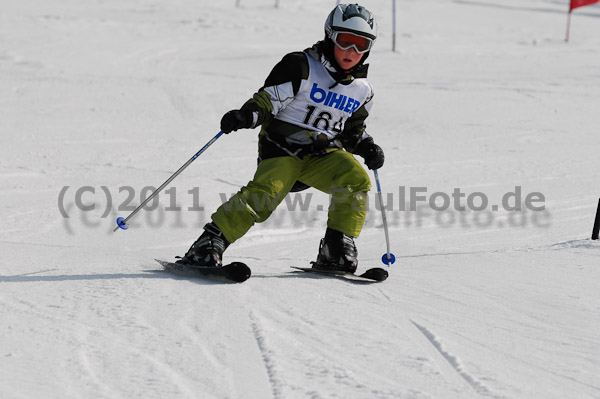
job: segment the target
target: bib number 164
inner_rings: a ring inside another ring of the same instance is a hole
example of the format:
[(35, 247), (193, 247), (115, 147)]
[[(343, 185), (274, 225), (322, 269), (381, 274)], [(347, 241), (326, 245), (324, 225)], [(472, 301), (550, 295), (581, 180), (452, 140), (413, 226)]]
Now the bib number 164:
[[(332, 131), (337, 133), (341, 133), (344, 123), (344, 119), (342, 116), (337, 122), (332, 120), (333, 118), (330, 112), (324, 111), (321, 112), (313, 118), (316, 108), (317, 107), (309, 105), (307, 108), (307, 112), (303, 124), (310, 125), (318, 129), (326, 131)], [(333, 121), (333, 126), (330, 130), (330, 126)]]

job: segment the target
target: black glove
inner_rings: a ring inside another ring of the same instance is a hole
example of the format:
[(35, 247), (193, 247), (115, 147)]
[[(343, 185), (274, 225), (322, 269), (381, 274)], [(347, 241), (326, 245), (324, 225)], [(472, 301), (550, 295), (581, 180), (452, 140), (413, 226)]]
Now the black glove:
[(357, 145), (354, 153), (364, 158), (365, 164), (368, 168), (372, 170), (381, 168), (383, 166), (385, 157), (383, 151), (379, 146), (375, 144), (371, 138), (368, 138)]
[(227, 134), (233, 131), (243, 128), (248, 128), (252, 127), (253, 121), (253, 117), (252, 113), (248, 110), (240, 109), (242, 110), (232, 110), (228, 112), (222, 117), (220, 125), (221, 129), (223, 133)]

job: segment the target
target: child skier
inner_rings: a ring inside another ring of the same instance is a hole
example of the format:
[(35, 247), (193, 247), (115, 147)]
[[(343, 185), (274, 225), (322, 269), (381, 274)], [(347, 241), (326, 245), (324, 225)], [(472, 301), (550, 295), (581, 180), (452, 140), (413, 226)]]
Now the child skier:
[(253, 179), (226, 203), (219, 207), (199, 238), (178, 262), (194, 266), (221, 266), (223, 253), (229, 245), (239, 239), (256, 223), (264, 222), (289, 192), (313, 187), (331, 195), (326, 233), (321, 242), (314, 268), (355, 272), (357, 265), (357, 250), (353, 239), (360, 234), (366, 217), (367, 193), (370, 188), (370, 177), (352, 154), (360, 155), (369, 169), (379, 169), (384, 163), (383, 151), (365, 131), (365, 122), (372, 104), (373, 90), (366, 78), (368, 65), (364, 63), (376, 39), (376, 24), (371, 12), (357, 4), (339, 4), (328, 16), (325, 23), (325, 38), (304, 51), (287, 54), (272, 70), (261, 89), (239, 109), (227, 112), (221, 119), (221, 131), (226, 134), (239, 129), (260, 127), (258, 166)]

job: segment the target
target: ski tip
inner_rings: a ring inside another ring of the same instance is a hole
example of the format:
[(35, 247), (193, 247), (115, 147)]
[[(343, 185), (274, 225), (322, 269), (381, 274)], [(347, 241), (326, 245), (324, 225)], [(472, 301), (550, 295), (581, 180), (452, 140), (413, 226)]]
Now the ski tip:
[(251, 269), (245, 264), (241, 262), (234, 262), (226, 266), (230, 269), (229, 274), (230, 279), (236, 282), (243, 282), (247, 280), (251, 277)]
[(373, 268), (366, 271), (366, 272), (361, 275), (361, 277), (367, 278), (376, 281), (381, 282), (387, 279), (389, 275), (389, 274), (386, 269), (378, 268)]
[(387, 253), (385, 253), (382, 257), (382, 263), (384, 263), (386, 265), (394, 264), (396, 260), (395, 255), (392, 253), (389, 254), (389, 258)]

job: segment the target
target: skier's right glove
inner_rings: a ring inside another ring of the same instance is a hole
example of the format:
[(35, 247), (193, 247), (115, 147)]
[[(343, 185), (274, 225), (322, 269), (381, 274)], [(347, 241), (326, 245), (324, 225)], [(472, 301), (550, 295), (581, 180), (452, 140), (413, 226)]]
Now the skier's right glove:
[(382, 167), (385, 159), (383, 151), (380, 146), (379, 146), (373, 142), (372, 138), (367, 138), (358, 144), (354, 152), (356, 154), (364, 158), (365, 163), (368, 168), (372, 170), (374, 169), (378, 169)]
[(221, 131), (226, 134), (239, 129), (252, 127), (253, 123), (253, 113), (246, 109), (242, 109), (238, 110), (232, 110), (228, 112), (222, 117), (220, 125)]

